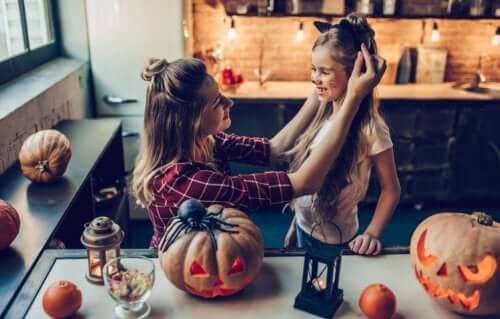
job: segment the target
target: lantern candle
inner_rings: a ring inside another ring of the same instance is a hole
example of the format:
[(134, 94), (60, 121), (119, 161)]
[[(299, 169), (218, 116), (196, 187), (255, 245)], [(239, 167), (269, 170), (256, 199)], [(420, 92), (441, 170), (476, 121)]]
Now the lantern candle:
[(108, 261), (120, 255), (120, 245), (123, 239), (124, 234), (119, 225), (113, 222), (110, 218), (103, 216), (95, 218), (91, 223), (85, 225), (85, 229), (81, 237), (81, 241), (87, 250), (89, 270), (85, 277), (92, 283), (99, 284), (103, 284), (103, 271), (102, 269)]
[[(301, 290), (295, 299), (294, 306), (296, 308), (316, 315), (325, 318), (332, 318), (332, 317), (343, 301), (343, 290), (338, 287), (342, 250), (341, 246), (330, 250), (325, 250), (318, 247), (306, 245), (306, 251), (304, 259), (304, 266), (302, 276), (302, 286)], [(327, 275), (322, 276), (323, 272)]]

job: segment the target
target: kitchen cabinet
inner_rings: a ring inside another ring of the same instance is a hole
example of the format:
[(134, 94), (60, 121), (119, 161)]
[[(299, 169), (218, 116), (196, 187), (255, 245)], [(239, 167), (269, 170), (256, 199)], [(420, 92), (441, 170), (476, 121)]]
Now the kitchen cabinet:
[(457, 130), (455, 155), (452, 162), (453, 168), (455, 172), (455, 183), (457, 195), (461, 197), (495, 200), (498, 204), (500, 197), (500, 105), (492, 103), (487, 103), (482, 105), (468, 105), (464, 107), (457, 120)]
[[(279, 100), (257, 100), (235, 99), (235, 104), (231, 111), (232, 126), (226, 131), (229, 133), (234, 133), (239, 135), (265, 137), (272, 138), (287, 122), (285, 111), (290, 107), (294, 107), (291, 102)], [(268, 166), (257, 166), (232, 162), (231, 167), (232, 173), (250, 173), (266, 171), (280, 168), (279, 165), (272, 164)]]
[[(402, 189), (401, 203), (426, 203), (435, 202), (452, 203), (491, 202), (499, 199), (500, 193), (500, 124), (500, 105), (498, 101), (479, 100), (475, 101), (457, 100), (425, 100), (390, 99), (381, 101), (380, 110), (390, 128), (394, 145), (395, 159)], [(239, 134), (263, 136), (272, 136), (282, 128), (298, 112), (304, 101), (300, 99), (283, 100), (269, 99), (235, 99), (236, 105), (232, 111), (233, 122), (231, 130)], [(365, 202), (373, 203), (377, 200), (379, 192), (376, 174), (373, 172)], [(244, 172), (253, 172), (259, 169), (246, 166)], [(240, 173), (241, 166), (235, 166), (235, 173)], [(272, 168), (286, 169), (285, 166), (276, 165)]]
[(483, 2), (455, 1), (442, 1), (380, 0), (356, 0), (334, 1), (314, 0), (272, 1), (268, 2), (264, 1), (252, 0), (244, 2), (237, 0), (223, 0), (224, 6), (227, 15), (255, 16), (269, 17), (274, 16), (307, 17), (311, 16), (316, 17), (322, 17), (328, 19), (344, 16), (350, 12), (358, 12), (372, 18), (390, 18), (419, 19), (430, 18), (453, 19), (475, 19), (498, 18), (494, 5), (490, 7)]

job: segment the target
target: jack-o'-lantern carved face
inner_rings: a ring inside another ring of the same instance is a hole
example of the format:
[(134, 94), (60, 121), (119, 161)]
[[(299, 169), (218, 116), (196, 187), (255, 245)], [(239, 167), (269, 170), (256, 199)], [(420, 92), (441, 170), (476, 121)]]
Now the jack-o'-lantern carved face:
[(232, 295), (240, 291), (254, 279), (261, 267), (263, 256), (263, 241), (259, 230), (246, 214), (235, 209), (227, 208), (223, 209), (220, 205), (211, 206), (208, 210), (213, 212), (208, 214), (206, 209), (198, 203), (188, 202), (179, 209), (179, 217), (170, 224), (160, 244), (159, 251), (160, 264), (168, 279), (178, 288), (199, 296), (207, 298)]
[(500, 227), (498, 223), (493, 222), (489, 216), (485, 214), (477, 213), (470, 215), (459, 213), (443, 213), (433, 215), (422, 222), (413, 233), (410, 249), (413, 267), (418, 281), (424, 288), (428, 294), (444, 307), (455, 312), (472, 315), (494, 314), (500, 312), (500, 306), (497, 299), (500, 294), (500, 274), (498, 270), (498, 265), (500, 253)]

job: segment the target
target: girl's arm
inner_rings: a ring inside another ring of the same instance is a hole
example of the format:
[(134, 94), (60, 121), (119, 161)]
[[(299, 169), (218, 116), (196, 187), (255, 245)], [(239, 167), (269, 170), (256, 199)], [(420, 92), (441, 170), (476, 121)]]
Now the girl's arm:
[(314, 117), (318, 109), (320, 102), (315, 91), (313, 90), (292, 120), (288, 122), (286, 126), (279, 131), (270, 141), (271, 155), (271, 161), (284, 159), (283, 157), (283, 153), (289, 150), (296, 141), (301, 133), (303, 133)]
[(399, 201), (400, 195), (400, 186), (398, 177), (396, 171), (393, 148), (391, 148), (371, 157), (375, 167), (381, 190), (373, 217), (370, 223), (363, 234), (358, 236), (349, 244), (351, 248), (355, 253), (371, 255), (375, 255), (379, 253), (381, 249), (381, 244), (379, 238), (385, 226), (391, 217)]
[[(327, 139), (314, 149), (298, 170), (288, 175), (292, 185), (294, 197), (315, 193), (319, 191), (329, 170), (325, 168), (325, 163), (334, 163), (345, 141), (349, 128), (362, 100), (378, 83), (385, 70), (385, 60), (379, 57), (374, 57), (369, 54), (365, 46), (362, 44), (362, 53), (358, 53), (353, 70), (348, 82), (346, 95), (342, 106), (332, 119), (332, 124), (326, 135), (332, 137)], [(366, 65), (366, 71), (362, 72), (363, 63)]]

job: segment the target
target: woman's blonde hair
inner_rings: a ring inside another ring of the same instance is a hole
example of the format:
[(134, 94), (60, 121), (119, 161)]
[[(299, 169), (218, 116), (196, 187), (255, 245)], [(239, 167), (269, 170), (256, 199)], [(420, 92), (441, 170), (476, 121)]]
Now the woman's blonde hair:
[[(312, 213), (315, 223), (321, 224), (331, 222), (337, 212), (337, 201), (342, 188), (353, 182), (354, 174), (353, 174), (359, 154), (366, 150), (366, 143), (363, 132), (364, 127), (369, 124), (371, 119), (380, 116), (378, 112), (378, 105), (375, 103), (372, 92), (363, 99), (358, 112), (353, 120), (345, 142), (337, 159), (331, 166), (326, 179), (319, 192), (314, 196)], [(314, 43), (313, 50), (319, 47), (328, 48), (333, 60), (344, 66), (345, 73), (349, 76), (352, 71), (357, 53), (360, 49), (361, 43), (365, 44), (371, 54), (376, 54), (377, 50), (373, 31), (364, 17), (354, 14), (350, 14), (334, 26), (324, 23), (319, 24), (324, 28), (317, 26), (323, 32)], [(290, 167), (292, 172), (297, 170), (308, 157), (310, 150), (310, 146), (323, 124), (333, 112), (333, 107), (327, 103), (322, 103), (311, 124), (301, 136), (296, 144), (288, 153), (292, 159)]]
[(170, 163), (184, 161), (212, 162), (213, 158), (213, 139), (202, 138), (200, 127), (202, 114), (207, 101), (203, 91), (209, 78), (205, 65), (198, 59), (179, 59), (170, 63), (163, 59), (156, 59), (152, 58), (142, 72), (141, 78), (149, 83), (146, 96), (144, 119), (144, 131), (139, 152), (133, 173), (132, 188), (137, 198), (143, 205), (148, 206), (153, 199), (151, 180), (162, 167)]

